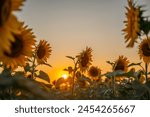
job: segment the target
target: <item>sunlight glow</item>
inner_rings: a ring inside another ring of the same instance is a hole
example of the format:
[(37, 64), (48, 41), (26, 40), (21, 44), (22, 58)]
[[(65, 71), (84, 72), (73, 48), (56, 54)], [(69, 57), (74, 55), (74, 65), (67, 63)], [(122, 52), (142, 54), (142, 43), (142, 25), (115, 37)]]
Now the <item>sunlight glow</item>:
[(63, 74), (62, 77), (65, 79), (67, 79), (68, 75), (67, 77), (67, 74)]

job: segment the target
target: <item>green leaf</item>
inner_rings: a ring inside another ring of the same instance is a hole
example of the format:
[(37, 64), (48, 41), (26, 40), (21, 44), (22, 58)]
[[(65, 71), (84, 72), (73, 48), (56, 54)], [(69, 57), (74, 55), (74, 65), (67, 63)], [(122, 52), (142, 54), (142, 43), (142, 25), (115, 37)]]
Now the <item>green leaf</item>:
[(130, 77), (135, 77), (135, 73), (131, 71), (127, 72), (127, 73), (123, 71), (119, 70), (112, 72), (108, 72), (105, 74), (103, 75), (106, 76), (108, 78), (110, 78), (118, 76), (125, 76), (129, 78)]
[(70, 75), (73, 71), (73, 69), (70, 65), (69, 67), (64, 69), (64, 71), (68, 71), (68, 72)]
[(43, 71), (40, 70), (39, 75), (36, 76), (40, 78), (41, 78), (41, 79), (46, 81), (50, 83), (50, 79), (48, 75), (48, 74)]
[(127, 66), (129, 67), (138, 65), (139, 67), (141, 65), (141, 61), (140, 63), (132, 63)]
[(116, 70), (118, 71), (110, 72), (108, 72), (104, 75), (109, 78), (110, 78), (120, 75), (124, 74), (124, 72), (120, 70)]
[(11, 75), (11, 69), (9, 68), (4, 68), (4, 69), (1, 74), (2, 76), (3, 78), (3, 76), (6, 77), (8, 76), (9, 78)]
[(13, 78), (4, 76), (0, 74), (0, 87), (4, 87), (2, 88), (7, 87), (7, 88), (13, 85)]
[(91, 79), (87, 77), (83, 76), (80, 77), (76, 80), (83, 82), (81, 81), (86, 81), (90, 83), (92, 83)]
[(65, 56), (68, 58), (74, 60), (75, 58), (71, 56)]
[(25, 72), (29, 72), (31, 68), (28, 62), (24, 68)]
[(16, 72), (14, 76), (17, 77), (24, 77), (24, 72), (19, 71), (17, 72)]
[(47, 63), (42, 63), (47, 66), (52, 67), (51, 65)]
[(37, 99), (52, 99), (56, 98), (52, 95), (54, 94), (48, 94), (47, 92), (40, 88), (38, 84), (34, 81), (20, 76), (20, 77), (11, 78), (14, 80), (14, 84), (16, 87), (25, 91), (26, 90), (28, 92), (30, 92), (30, 97), (31, 95), (31, 94)]
[(34, 62), (32, 60), (28, 58), (27, 60), (30, 62)]
[(112, 66), (115, 64), (113, 63), (115, 62), (105, 61)]
[(149, 19), (145, 20), (142, 20), (141, 23), (141, 28), (144, 32), (147, 36), (150, 30), (150, 21), (147, 20)]

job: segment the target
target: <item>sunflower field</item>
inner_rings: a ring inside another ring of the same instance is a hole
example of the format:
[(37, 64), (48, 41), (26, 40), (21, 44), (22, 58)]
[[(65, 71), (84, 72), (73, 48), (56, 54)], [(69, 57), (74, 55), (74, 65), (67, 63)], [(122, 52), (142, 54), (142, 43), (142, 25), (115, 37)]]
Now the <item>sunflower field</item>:
[[(68, 72), (69, 76), (65, 78), (62, 77), (58, 79), (51, 82), (48, 74), (42, 70), (36, 68), (40, 65), (44, 65), (47, 66), (52, 67), (47, 61), (51, 54), (52, 50), (51, 45), (45, 40), (36, 41), (36, 37), (30, 28), (23, 22), (19, 21), (14, 12), (20, 12), (21, 8), (24, 4), (25, 0), (0, 0), (0, 100), (36, 100), (40, 99), (45, 100), (146, 100), (150, 99), (150, 73), (148, 69), (149, 64), (150, 60), (150, 39), (149, 35), (150, 29), (150, 24), (149, 17), (143, 14), (147, 11), (143, 9), (146, 6), (138, 5), (132, 0), (127, 0), (128, 4), (125, 8), (126, 10), (125, 16), (123, 33), (127, 49), (129, 48), (133, 48), (135, 44), (139, 44), (138, 53), (140, 58), (143, 62), (136, 63), (132, 63), (123, 55), (117, 57), (115, 61), (106, 61), (112, 68), (111, 72), (101, 73), (101, 69), (97, 66), (92, 66), (93, 58), (92, 53), (93, 49), (87, 46), (86, 48), (76, 55), (72, 56), (66, 56), (66, 58), (71, 60), (73, 64), (63, 69)], [(36, 79), (38, 78), (44, 80), (49, 83), (42, 82)], [(138, 71), (134, 68), (139, 65), (140, 69)]]

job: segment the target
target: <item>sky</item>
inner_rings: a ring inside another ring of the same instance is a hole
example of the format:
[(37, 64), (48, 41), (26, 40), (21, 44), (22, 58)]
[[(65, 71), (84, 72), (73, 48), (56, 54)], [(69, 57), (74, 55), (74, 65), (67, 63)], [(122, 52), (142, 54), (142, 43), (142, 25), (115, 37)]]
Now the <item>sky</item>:
[[(48, 62), (54, 67), (50, 68), (41, 65), (39, 69), (44, 69), (50, 76), (52, 81), (53, 80), (59, 77), (63, 74), (62, 69), (73, 65), (73, 62), (64, 56), (76, 56), (86, 48), (86, 46), (93, 48), (93, 65), (101, 68), (102, 72), (111, 71), (111, 66), (105, 62), (108, 61), (113, 61), (117, 59), (119, 55), (123, 55), (127, 57), (130, 62), (140, 62), (138, 51), (138, 46), (136, 43), (135, 47), (130, 49), (125, 46), (128, 45), (124, 43), (124, 36), (121, 31), (124, 27), (123, 21), (125, 20), (125, 7), (127, 4), (127, 0), (26, 0), (23, 8), (22, 6), (22, 11), (17, 13), (18, 18), (31, 28), (32, 28), (37, 40), (44, 39), (49, 42), (52, 48), (52, 52)], [(150, 0), (134, 0), (139, 4), (146, 4), (146, 5), (150, 4)], [(150, 16), (150, 5), (144, 8), (148, 10), (146, 13)]]

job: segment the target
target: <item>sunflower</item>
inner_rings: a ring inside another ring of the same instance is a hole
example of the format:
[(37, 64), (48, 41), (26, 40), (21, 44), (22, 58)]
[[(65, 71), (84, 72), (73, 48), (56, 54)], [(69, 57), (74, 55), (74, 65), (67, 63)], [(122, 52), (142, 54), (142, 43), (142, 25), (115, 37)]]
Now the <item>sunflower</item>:
[(24, 4), (22, 3), (26, 0), (1, 0), (0, 5), (0, 26), (3, 26), (7, 21), (12, 14), (13, 11), (17, 10), (21, 10), (20, 7), (21, 6)]
[(98, 67), (94, 66), (91, 66), (89, 70), (88, 71), (89, 76), (94, 79), (97, 79), (101, 73), (101, 71)]
[(14, 33), (18, 34), (20, 33), (19, 29), (18, 31), (19, 23), (17, 19), (12, 13), (13, 10), (19, 10), (19, 7), (23, 4), (21, 3), (25, 0), (1, 0), (0, 5), (0, 54), (1, 54), (3, 50), (9, 52), (10, 54), (10, 48), (11, 42), (15, 40), (13, 34)]
[(47, 60), (51, 54), (51, 50), (52, 51), (50, 46), (51, 45), (46, 42), (48, 41), (42, 40), (41, 40), (38, 45), (36, 51), (36, 56), (37, 62), (38, 64), (42, 64), (46, 62), (47, 62)]
[(81, 72), (85, 72), (89, 67), (91, 64), (92, 60), (92, 56), (91, 52), (92, 54), (92, 49), (88, 47), (85, 48), (87, 49), (82, 52), (77, 56), (78, 60), (79, 67)]
[(11, 13), (11, 0), (1, 0), (0, 5), (0, 26), (2, 26), (8, 19)]
[(30, 29), (22, 23), (20, 23), (19, 31), (20, 29), (21, 33), (19, 34), (11, 34), (13, 35), (15, 40), (10, 42), (11, 45), (10, 46), (11, 52), (10, 53), (6, 51), (3, 51), (2, 56), (1, 55), (0, 59), (7, 68), (11, 68), (14, 69), (18, 67), (19, 66), (24, 66), (25, 64), (25, 60), (26, 62), (27, 57), (31, 57), (32, 55), (33, 47), (35, 44), (35, 39), (34, 39), (35, 37), (32, 32), (32, 29)]
[(139, 34), (140, 34), (140, 23), (142, 19), (142, 15), (143, 11), (142, 11), (140, 6), (135, 6), (135, 3), (134, 5), (133, 0), (128, 0), (128, 7), (126, 7), (127, 11), (126, 15), (127, 19), (128, 20), (124, 21), (126, 27), (122, 30), (125, 34), (125, 42), (129, 42), (127, 46), (128, 47), (133, 47), (135, 42), (136, 42), (137, 39)]
[(20, 7), (23, 6), (23, 2), (26, 0), (11, 0), (12, 2), (12, 10), (21, 10)]
[(128, 68), (129, 61), (128, 61), (126, 57), (123, 56), (119, 56), (118, 60), (116, 60), (114, 65), (113, 68), (114, 71), (121, 70), (125, 72), (127, 72)]
[(146, 80), (145, 76), (141, 75), (140, 80), (139, 78), (140, 83), (145, 84)]
[(13, 34), (20, 34), (21, 32), (19, 29), (19, 23), (17, 19), (14, 15), (11, 15), (7, 22), (2, 26), (0, 26), (0, 56), (3, 50), (8, 52), (10, 53), (11, 49), (10, 51), (11, 42), (13, 42), (15, 40)]
[(144, 39), (139, 46), (139, 52), (138, 52), (141, 60), (143, 57), (143, 61), (146, 63), (149, 63), (150, 61), (150, 47), (149, 46), (150, 42), (150, 38), (148, 39)]

